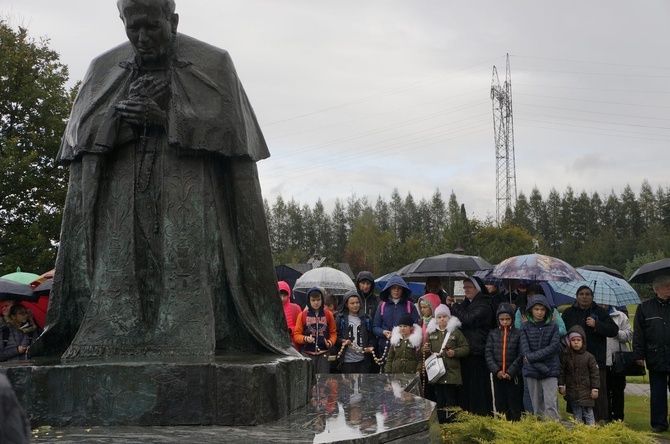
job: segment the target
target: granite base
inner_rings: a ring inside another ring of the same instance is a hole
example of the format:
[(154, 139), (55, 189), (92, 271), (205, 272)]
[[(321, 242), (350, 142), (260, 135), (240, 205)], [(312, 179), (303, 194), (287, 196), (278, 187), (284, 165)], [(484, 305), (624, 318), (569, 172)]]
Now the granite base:
[(138, 363), (136, 359), (92, 360), (80, 360), (65, 363), (37, 359), (0, 366), (0, 370), (8, 376), (33, 428), (45, 425), (54, 427), (77, 426), (155, 426), (202, 425), (249, 426), (275, 421), (304, 406), (310, 398), (314, 377), (311, 361), (301, 357), (282, 357), (274, 355), (256, 355), (244, 354), (219, 356), (211, 358), (165, 359), (146, 359)]
[(270, 443), (277, 444), (328, 443), (332, 442), (353, 444), (372, 443), (401, 443), (424, 444), (441, 442), (439, 427), (436, 417), (434, 403), (418, 396), (418, 379), (412, 375), (339, 375), (317, 375), (317, 382), (311, 391), (311, 400), (305, 406), (282, 418), (256, 427), (243, 426), (231, 427), (208, 426), (144, 427), (44, 427), (34, 428), (33, 443), (98, 443), (102, 444), (153, 443), (167, 444), (189, 442), (206, 444), (223, 442), (238, 443)]

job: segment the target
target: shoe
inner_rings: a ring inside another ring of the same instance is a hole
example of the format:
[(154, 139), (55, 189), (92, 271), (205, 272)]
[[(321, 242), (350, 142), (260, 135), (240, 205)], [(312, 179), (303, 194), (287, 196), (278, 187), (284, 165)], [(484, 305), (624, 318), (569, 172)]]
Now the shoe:
[(664, 433), (668, 429), (661, 426), (656, 426), (651, 428), (654, 433)]

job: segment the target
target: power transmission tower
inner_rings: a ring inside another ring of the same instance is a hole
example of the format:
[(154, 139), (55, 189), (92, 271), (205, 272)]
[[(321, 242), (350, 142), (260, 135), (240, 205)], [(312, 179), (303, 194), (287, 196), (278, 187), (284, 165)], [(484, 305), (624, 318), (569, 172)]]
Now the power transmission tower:
[(491, 97), (493, 104), (493, 116), (496, 156), (496, 221), (499, 226), (508, 208), (512, 208), (516, 200), (516, 182), (512, 102), (512, 95), (511, 74), (509, 57), (507, 53), (506, 64), (506, 80), (501, 87), (496, 67), (493, 65), (491, 92)]

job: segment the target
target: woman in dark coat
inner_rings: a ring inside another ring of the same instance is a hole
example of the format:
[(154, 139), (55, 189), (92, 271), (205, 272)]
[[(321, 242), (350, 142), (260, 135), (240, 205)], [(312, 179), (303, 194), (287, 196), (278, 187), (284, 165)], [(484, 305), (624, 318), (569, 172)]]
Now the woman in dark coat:
[(490, 295), (480, 278), (472, 276), (462, 282), (466, 297), (464, 301), (451, 307), (452, 314), (460, 319), (462, 325), (461, 330), (469, 343), (470, 354), (462, 359), (461, 364), (463, 383), (459, 391), (459, 401), (462, 409), (480, 415), (491, 415), (493, 410), (493, 399), (488, 369), (485, 357), (485, 351), (488, 334), (491, 328), (495, 326), (494, 312)]

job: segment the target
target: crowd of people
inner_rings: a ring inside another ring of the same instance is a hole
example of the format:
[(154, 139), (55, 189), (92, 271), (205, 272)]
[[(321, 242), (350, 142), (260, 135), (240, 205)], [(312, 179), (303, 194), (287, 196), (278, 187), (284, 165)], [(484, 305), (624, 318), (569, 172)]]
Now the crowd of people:
[[(656, 433), (668, 430), (667, 389), (670, 385), (670, 276), (660, 276), (652, 285), (657, 296), (641, 304), (635, 315), (636, 330), (633, 335), (626, 308), (595, 304), (592, 289), (585, 285), (577, 290), (574, 303), (560, 312), (550, 305), (541, 285), (531, 283), (526, 288), (509, 281), (497, 288), (474, 276), (463, 280), (464, 299), (459, 303), (443, 289), (439, 278), (431, 277), (426, 282), (424, 295), (414, 299), (407, 283), (398, 275), (391, 276), (378, 296), (374, 292), (375, 285), (372, 273), (363, 270), (356, 279), (356, 290), (346, 293), (339, 303), (321, 287), (314, 287), (307, 291), (308, 302), (305, 308), (291, 302), (291, 288), (284, 282), (279, 283), (287, 321), (296, 350), (313, 360), (317, 373), (410, 373), (421, 377), (424, 397), (437, 402), (439, 423), (449, 422), (452, 411), (457, 408), (480, 415), (503, 414), (510, 421), (519, 420), (524, 412), (559, 421), (558, 395), (565, 396), (567, 409), (578, 423), (597, 424), (624, 419), (624, 393), (627, 378), (614, 370), (614, 352), (632, 349), (637, 363), (648, 367), (651, 386), (651, 426)], [(442, 360), (444, 371), (438, 378), (429, 381), (425, 360), (432, 355)]]

